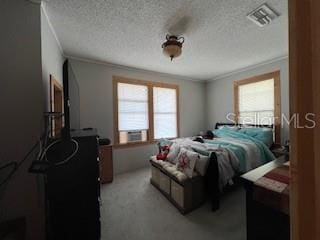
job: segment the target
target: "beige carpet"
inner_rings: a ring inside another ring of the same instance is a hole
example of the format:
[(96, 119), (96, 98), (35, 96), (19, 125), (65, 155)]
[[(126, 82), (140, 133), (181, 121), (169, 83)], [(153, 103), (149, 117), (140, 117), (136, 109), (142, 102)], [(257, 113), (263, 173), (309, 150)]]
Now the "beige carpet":
[(220, 209), (215, 212), (211, 212), (209, 202), (200, 208), (192, 212), (185, 216), (181, 215), (175, 207), (157, 190), (149, 183), (150, 173), (149, 168), (139, 170), (119, 175), (115, 177), (113, 183), (102, 186), (101, 191), (102, 206), (101, 207), (101, 227), (102, 239), (107, 240), (193, 240), (220, 240), (246, 240), (245, 219), (245, 192), (242, 187), (224, 195), (222, 201)]

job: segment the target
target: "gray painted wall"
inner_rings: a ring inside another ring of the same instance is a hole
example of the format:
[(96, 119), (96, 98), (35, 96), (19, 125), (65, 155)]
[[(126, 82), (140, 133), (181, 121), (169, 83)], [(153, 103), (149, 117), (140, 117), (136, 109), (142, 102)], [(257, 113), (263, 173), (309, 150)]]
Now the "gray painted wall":
[(78, 82), (75, 76), (72, 68), (70, 64), (68, 64), (68, 81), (69, 87), (68, 85), (69, 90), (70, 108), (70, 128), (73, 129), (80, 129), (80, 91)]
[[(179, 84), (180, 90), (180, 132), (181, 136), (191, 136), (206, 128), (206, 119), (204, 118), (205, 104), (205, 83), (184, 80), (174, 76), (120, 67), (87, 62), (71, 59), (70, 62), (80, 87), (80, 124), (81, 128), (86, 127), (97, 127), (101, 138), (105, 137), (113, 139), (113, 109), (112, 76), (114, 75), (145, 80), (172, 83)], [(154, 145), (131, 148), (119, 149), (114, 149), (114, 169), (115, 173), (120, 173), (149, 165), (148, 164), (149, 156), (157, 150)]]
[[(13, 161), (20, 161), (38, 139), (41, 133), (43, 118), (43, 101), (44, 97), (42, 80), (41, 47), (41, 42), (40, 5), (23, 0), (0, 0), (0, 27), (1, 31), (0, 46), (0, 57), (1, 61), (0, 72), (1, 79), (0, 98), (1, 123), (0, 152), (0, 165)], [(40, 197), (42, 193), (39, 189), (39, 183), (36, 177), (28, 172), (32, 158), (29, 158), (16, 173), (8, 184), (0, 189), (0, 222), (6, 220), (24, 216), (27, 221), (27, 239), (44, 239), (44, 218), (43, 205)]]
[[(206, 94), (207, 96), (208, 110), (206, 118), (208, 122), (207, 127), (210, 128), (214, 127), (216, 122), (226, 122), (226, 115), (229, 113), (233, 113), (233, 81), (239, 80), (274, 71), (280, 70), (281, 74), (281, 110), (288, 118), (289, 114), (289, 81), (288, 62), (288, 58), (281, 60), (277, 61), (267, 64), (263, 65), (244, 71), (234, 74), (228, 76), (220, 79), (211, 81), (207, 85), (207, 90)], [(289, 138), (289, 130), (287, 125), (285, 124), (281, 132), (281, 136), (282, 142)]]
[(42, 77), (44, 86), (45, 94), (45, 103), (46, 111), (50, 110), (50, 73), (62, 86), (62, 67), (64, 59), (62, 53), (48, 21), (47, 16), (41, 7), (41, 40), (42, 62)]
[[(0, 6), (0, 27), (3, 33), (0, 39), (1, 53), (1, 75), (0, 102), (1, 112), (4, 113), (1, 124), (1, 134), (0, 165), (13, 161), (20, 161), (42, 134), (43, 123), (43, 111), (49, 110), (49, 75), (52, 74), (58, 81), (62, 81), (62, 68), (63, 58), (59, 47), (47, 21), (46, 17), (39, 4), (32, 3), (25, 0), (2, 0)], [(28, 169), (35, 156), (31, 156), (21, 167), (6, 186), (0, 189), (0, 222), (18, 217), (26, 217), (27, 223), (27, 239), (37, 240), (44, 239), (45, 229), (44, 213), (43, 186), (40, 178), (28, 173)]]

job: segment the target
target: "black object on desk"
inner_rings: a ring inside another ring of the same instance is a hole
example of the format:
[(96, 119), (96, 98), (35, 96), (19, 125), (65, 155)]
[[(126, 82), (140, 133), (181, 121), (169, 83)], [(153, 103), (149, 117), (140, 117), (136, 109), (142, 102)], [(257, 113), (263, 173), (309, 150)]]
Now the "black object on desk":
[(254, 183), (260, 178), (264, 176), (265, 174), (282, 165), (287, 161), (287, 156), (283, 156), (275, 160), (251, 171), (241, 176), (243, 180), (246, 191), (246, 198), (247, 236), (247, 240), (290, 240), (290, 217), (286, 214), (282, 212), (265, 205), (262, 203), (255, 201), (253, 195), (254, 195), (255, 187)]

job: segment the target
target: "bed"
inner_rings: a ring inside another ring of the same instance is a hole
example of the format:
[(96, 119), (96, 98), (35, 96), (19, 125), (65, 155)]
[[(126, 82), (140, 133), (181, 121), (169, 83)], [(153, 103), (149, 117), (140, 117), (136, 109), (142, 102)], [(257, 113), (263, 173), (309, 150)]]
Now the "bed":
[[(200, 142), (194, 140), (194, 138), (182, 138), (170, 140), (171, 145), (175, 144), (182, 148), (186, 148), (202, 155), (208, 156), (208, 162), (205, 174), (203, 174), (206, 190), (211, 199), (213, 211), (219, 209), (220, 203), (220, 197), (226, 188), (234, 183), (240, 175), (269, 162), (276, 159), (270, 150), (274, 140), (273, 129), (273, 125), (247, 125), (224, 123), (217, 123), (213, 132), (215, 136), (213, 139), (204, 139)], [(269, 137), (267, 141), (258, 137), (256, 133), (260, 132), (269, 131), (268, 135)]]

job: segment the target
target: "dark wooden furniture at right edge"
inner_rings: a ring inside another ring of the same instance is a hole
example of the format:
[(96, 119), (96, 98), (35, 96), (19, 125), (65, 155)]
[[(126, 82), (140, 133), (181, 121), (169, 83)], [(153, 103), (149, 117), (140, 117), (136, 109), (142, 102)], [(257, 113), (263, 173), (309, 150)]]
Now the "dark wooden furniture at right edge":
[[(295, 123), (299, 122), (299, 127), (292, 121), (290, 125), (290, 143), (291, 147), (290, 156), (290, 173), (291, 181), (290, 186), (291, 230), (292, 240), (320, 240), (320, 153), (319, 149), (320, 143), (320, 86), (319, 82), (320, 76), (320, 1), (315, 0), (311, 1), (291, 0), (288, 1), (289, 11), (289, 62), (290, 116), (297, 117)], [(305, 127), (308, 123), (306, 116), (311, 113), (315, 115), (311, 118), (317, 123), (312, 127)]]
[(113, 167), (112, 150), (112, 146), (110, 145), (104, 145), (100, 143), (99, 149), (100, 165), (100, 179), (102, 184), (107, 183), (111, 183), (113, 180)]
[(256, 181), (267, 173), (277, 168), (287, 161), (285, 156), (277, 159), (271, 162), (253, 170), (241, 176), (243, 180), (246, 191), (246, 198), (247, 236), (247, 240), (290, 240), (290, 219), (288, 215), (280, 211), (255, 200), (254, 198), (255, 186)]

